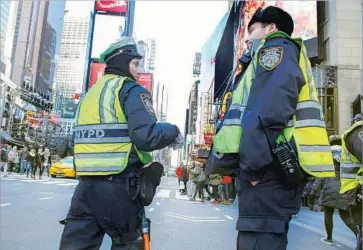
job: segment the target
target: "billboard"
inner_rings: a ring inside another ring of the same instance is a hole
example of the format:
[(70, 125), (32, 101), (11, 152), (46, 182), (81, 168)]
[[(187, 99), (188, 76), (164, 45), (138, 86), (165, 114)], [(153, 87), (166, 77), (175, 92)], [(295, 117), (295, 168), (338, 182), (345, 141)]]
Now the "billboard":
[(63, 100), (62, 105), (62, 113), (61, 117), (64, 118), (74, 118), (75, 115), (77, 110), (78, 105), (76, 104), (72, 98), (67, 98)]
[(105, 12), (113, 14), (124, 15), (126, 14), (128, 6), (128, 1), (126, 0), (97, 0), (96, 3), (96, 11), (99, 12)]
[(91, 58), (99, 58), (100, 54), (106, 50), (113, 41), (120, 39), (124, 31), (125, 23), (125, 17), (121, 16), (104, 15), (96, 14), (95, 16), (94, 29), (92, 45)]
[(204, 44), (202, 48), (201, 69), (201, 80), (200, 78), (201, 83), (198, 92), (199, 97), (201, 92), (207, 92), (210, 86), (214, 79), (215, 71), (215, 59), (218, 48), (221, 41), (222, 37), (226, 24), (228, 20), (228, 12), (222, 18), (212, 34)]
[(300, 37), (305, 40), (309, 40), (313, 38), (317, 37), (317, 1), (283, 1), (279, 0), (275, 1), (251, 0), (245, 2), (241, 5), (238, 29), (236, 34), (235, 41), (236, 46), (235, 51), (235, 57), (236, 61), (240, 58), (245, 48), (245, 41), (248, 36), (248, 29), (247, 31), (248, 24), (252, 17), (255, 12), (259, 7), (264, 8), (268, 6), (275, 6), (283, 9), (289, 13), (292, 17), (294, 21), (294, 31), (291, 37)]
[(153, 83), (153, 74), (151, 73), (139, 73), (138, 77), (137, 82), (148, 90), (152, 93)]
[(103, 76), (106, 65), (98, 62), (92, 61), (90, 67), (90, 76), (88, 85), (88, 89), (90, 89), (97, 81), (98, 80)]

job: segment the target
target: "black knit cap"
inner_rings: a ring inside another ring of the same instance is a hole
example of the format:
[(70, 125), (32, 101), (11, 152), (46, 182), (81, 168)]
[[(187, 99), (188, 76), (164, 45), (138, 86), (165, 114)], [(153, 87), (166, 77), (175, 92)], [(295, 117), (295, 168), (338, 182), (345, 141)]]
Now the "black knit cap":
[(261, 8), (257, 9), (257, 10), (251, 19), (248, 25), (248, 29), (250, 28), (253, 23), (260, 22), (266, 24), (270, 24), (274, 23), (278, 29), (280, 31), (284, 32), (290, 36), (293, 32), (294, 28), (294, 23), (292, 18), (290, 14), (280, 8), (272, 6), (269, 6), (264, 9)]

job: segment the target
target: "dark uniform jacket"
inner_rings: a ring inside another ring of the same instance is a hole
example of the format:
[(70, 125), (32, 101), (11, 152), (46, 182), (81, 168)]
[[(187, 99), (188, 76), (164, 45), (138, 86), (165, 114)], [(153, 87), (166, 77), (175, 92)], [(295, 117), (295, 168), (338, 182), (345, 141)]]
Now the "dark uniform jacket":
[[(264, 49), (274, 46), (280, 47), (283, 51), (277, 61), (276, 67), (271, 70), (266, 70), (259, 62), (255, 69), (256, 74), (251, 87), (248, 101), (242, 121), (242, 128), (243, 132), (240, 145), (239, 160), (240, 168), (238, 181), (240, 190), (239, 207), (239, 217), (236, 227), (237, 231), (280, 233), (286, 233), (286, 225), (293, 215), (299, 211), (301, 204), (301, 198), (304, 183), (296, 190), (288, 190), (284, 188), (279, 171), (280, 165), (273, 160), (272, 152), (265, 134), (260, 124), (259, 117), (262, 121), (270, 141), (274, 143), (295, 113), (300, 90), (305, 83), (303, 75), (299, 65), (299, 48), (293, 41), (283, 38), (268, 39), (258, 53), (262, 53)], [(259, 181), (257, 185), (252, 186), (250, 181)], [(259, 58), (260, 54), (255, 55)]]
[[(158, 123), (152, 105), (152, 97), (149, 91), (140, 85), (134, 82), (126, 82), (118, 94), (122, 109), (128, 122), (129, 135), (132, 142), (139, 150), (150, 152), (164, 148), (168, 146), (174, 142), (179, 133), (179, 129), (175, 126), (169, 123)], [(137, 167), (142, 165), (142, 164), (134, 148), (133, 148), (130, 154), (127, 170), (131, 170), (135, 166)]]
[(280, 64), (271, 70), (267, 70), (259, 64), (257, 65), (255, 78), (251, 88), (249, 97), (242, 123), (243, 132), (240, 147), (240, 168), (242, 172), (242, 177), (248, 181), (255, 181), (260, 180), (262, 175), (268, 171), (271, 167), (276, 165), (273, 160), (270, 146), (259, 120), (259, 116), (271, 143), (275, 143), (278, 137), (287, 126), (288, 121), (294, 116), (300, 91), (305, 82), (302, 71), (299, 66), (299, 48), (294, 42), (283, 38), (276, 38), (267, 40), (260, 52), (265, 48), (273, 46), (280, 46), (283, 50), (282, 56)]

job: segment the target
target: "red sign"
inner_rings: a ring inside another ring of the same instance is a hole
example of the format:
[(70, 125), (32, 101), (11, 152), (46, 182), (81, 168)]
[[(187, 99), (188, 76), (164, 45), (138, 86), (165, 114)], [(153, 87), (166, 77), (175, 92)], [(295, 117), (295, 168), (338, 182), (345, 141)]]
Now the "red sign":
[(137, 82), (151, 92), (152, 92), (153, 78), (153, 74), (151, 73), (139, 73)]
[(90, 76), (88, 88), (89, 89), (103, 76), (106, 65), (107, 64), (104, 64), (96, 62), (91, 62), (90, 72)]
[(97, 0), (96, 5), (96, 11), (99, 11), (111, 13), (126, 14), (128, 5), (128, 1), (126, 0)]
[(212, 133), (207, 133), (205, 134), (204, 135), (204, 141), (205, 143), (203, 144), (208, 145), (212, 145), (213, 141), (213, 138), (214, 134)]

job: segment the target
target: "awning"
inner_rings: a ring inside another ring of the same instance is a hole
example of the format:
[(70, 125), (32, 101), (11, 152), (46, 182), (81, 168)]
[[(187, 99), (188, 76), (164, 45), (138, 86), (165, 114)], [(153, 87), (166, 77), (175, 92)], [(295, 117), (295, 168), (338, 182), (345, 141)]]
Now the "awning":
[(20, 146), (23, 146), (24, 144), (23, 142), (16, 140), (10, 136), (7, 132), (3, 131), (1, 131), (0, 134), (0, 140), (2, 141), (6, 141), (6, 142)]

